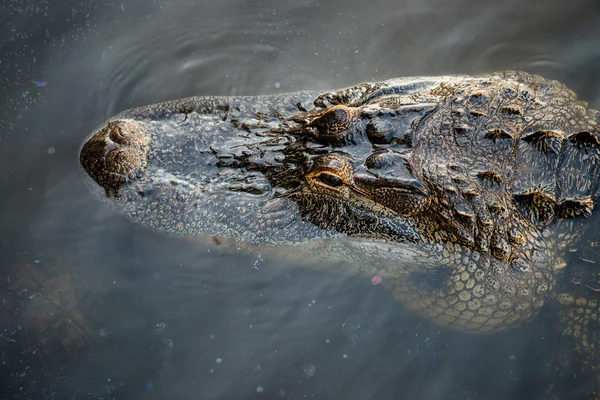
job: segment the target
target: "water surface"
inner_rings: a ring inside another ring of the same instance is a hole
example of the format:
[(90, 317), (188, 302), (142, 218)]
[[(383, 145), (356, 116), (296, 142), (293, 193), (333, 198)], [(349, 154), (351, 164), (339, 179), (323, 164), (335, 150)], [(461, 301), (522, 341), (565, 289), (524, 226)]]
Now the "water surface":
[[(193, 95), (258, 95), (309, 89), (328, 89), (399, 76), (487, 72), (511, 69), (522, 70), (562, 81), (597, 110), (600, 106), (600, 6), (597, 1), (513, 0), (499, 2), (414, 0), (332, 1), (203, 1), (177, 0), (81, 1), (7, 0), (0, 3), (0, 318), (0, 386), (3, 398), (232, 399), (248, 398), (265, 399), (339, 398), (348, 399), (529, 399), (539, 397), (556, 379), (551, 362), (557, 336), (553, 333), (554, 315), (542, 312), (531, 324), (505, 334), (478, 336), (450, 333), (403, 310), (382, 288), (363, 278), (302, 269), (286, 263), (224, 248), (209, 239), (194, 241), (163, 237), (133, 224), (98, 203), (84, 186), (77, 155), (82, 142), (99, 123), (125, 108)], [(576, 373), (561, 385), (581, 385)]]

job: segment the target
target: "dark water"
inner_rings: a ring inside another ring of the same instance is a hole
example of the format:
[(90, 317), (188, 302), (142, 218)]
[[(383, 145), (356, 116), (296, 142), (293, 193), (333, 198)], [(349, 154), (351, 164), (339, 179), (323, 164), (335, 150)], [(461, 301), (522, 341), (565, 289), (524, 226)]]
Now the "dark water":
[(305, 89), (337, 88), (396, 76), (486, 72), (509, 69), (523, 70), (563, 81), (596, 109), (600, 108), (600, 4), (596, 1), (426, 1), (422, 0), (322, 1), (201, 1), (165, 0), (143, 1), (44, 1), (2, 0), (0, 10), (0, 398), (187, 399), (328, 399), (473, 399), (536, 398), (557, 381), (561, 397), (586, 380), (577, 373), (559, 379), (551, 362), (558, 338), (553, 336), (554, 314), (543, 313), (525, 327), (492, 337), (450, 333), (401, 309), (380, 286), (374, 287), (368, 279), (300, 269), (284, 263), (226, 249), (208, 240), (195, 242), (163, 237), (136, 226), (102, 206), (86, 191), (78, 164), (78, 148), (93, 128), (112, 114), (129, 107), (192, 95), (268, 94)]

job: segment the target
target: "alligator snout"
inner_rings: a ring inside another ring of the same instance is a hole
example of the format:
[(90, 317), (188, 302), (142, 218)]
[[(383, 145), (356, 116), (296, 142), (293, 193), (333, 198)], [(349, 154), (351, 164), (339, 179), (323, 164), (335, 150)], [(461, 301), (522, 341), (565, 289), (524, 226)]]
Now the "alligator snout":
[(143, 123), (129, 119), (111, 120), (101, 129), (94, 134), (84, 145), (80, 154), (80, 163), (91, 178), (105, 190), (108, 196), (118, 197), (119, 189), (130, 179), (135, 178), (136, 174), (143, 171), (146, 167), (150, 140), (150, 133)]

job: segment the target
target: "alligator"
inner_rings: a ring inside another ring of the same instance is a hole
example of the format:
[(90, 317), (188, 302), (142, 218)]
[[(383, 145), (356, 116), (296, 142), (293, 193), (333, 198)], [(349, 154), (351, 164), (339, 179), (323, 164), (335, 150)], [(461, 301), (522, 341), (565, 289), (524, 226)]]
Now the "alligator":
[[(166, 235), (217, 236), (315, 268), (379, 277), (404, 306), (442, 325), (469, 332), (500, 332), (525, 323), (550, 302), (557, 305), (565, 336), (571, 338), (583, 363), (590, 370), (600, 364), (596, 317), (600, 309), (596, 285), (600, 276), (590, 266), (566, 268), (568, 252), (594, 224), (600, 192), (600, 115), (560, 82), (521, 72), (503, 72), (479, 76), (410, 77), (363, 84), (342, 90), (312, 91), (249, 97), (192, 97), (127, 110), (109, 119), (84, 143), (79, 159), (89, 178), (89, 186), (106, 204), (135, 221)], [(585, 393), (597, 396), (599, 384)]]

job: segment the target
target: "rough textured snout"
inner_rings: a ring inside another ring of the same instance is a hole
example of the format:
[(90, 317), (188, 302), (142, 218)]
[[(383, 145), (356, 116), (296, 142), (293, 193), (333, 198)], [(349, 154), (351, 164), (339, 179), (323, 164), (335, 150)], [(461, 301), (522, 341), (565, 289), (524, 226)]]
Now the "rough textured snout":
[(81, 164), (90, 177), (103, 188), (108, 196), (117, 197), (120, 189), (127, 180), (135, 178), (136, 174), (143, 171), (146, 167), (150, 141), (150, 133), (143, 123), (129, 119), (119, 119), (110, 121), (84, 144), (80, 154), (80, 160)]
[(194, 236), (217, 235), (253, 242), (294, 242), (332, 235), (303, 219), (297, 204), (282, 194), (301, 181), (301, 177), (294, 174), (301, 166), (306, 157), (303, 152), (305, 145), (300, 136), (283, 130), (292, 130), (296, 124), (289, 119), (300, 111), (298, 104), (310, 105), (316, 96), (305, 91), (294, 95), (223, 98), (195, 97), (126, 110), (113, 117), (86, 141), (80, 153), (80, 162), (87, 175), (93, 193), (112, 208), (143, 225), (165, 234)]

